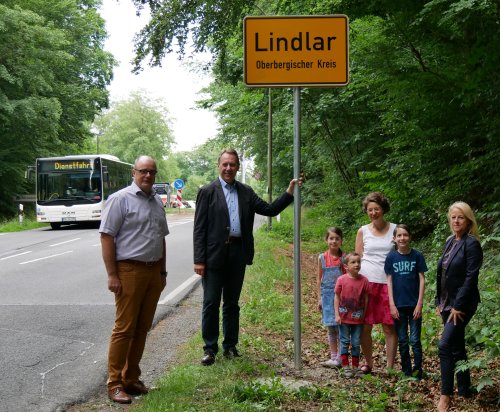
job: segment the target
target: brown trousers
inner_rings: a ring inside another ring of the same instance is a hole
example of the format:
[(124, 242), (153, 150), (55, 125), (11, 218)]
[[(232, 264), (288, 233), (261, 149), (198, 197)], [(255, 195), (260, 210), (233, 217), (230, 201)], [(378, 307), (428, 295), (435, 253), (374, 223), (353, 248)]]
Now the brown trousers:
[(160, 263), (149, 266), (125, 262), (118, 262), (118, 274), (122, 287), (121, 293), (115, 297), (115, 303), (116, 311), (115, 322), (110, 341), (108, 359), (108, 379), (107, 384), (108, 390), (124, 385), (130, 384), (138, 381), (141, 373), (139, 365), (144, 350), (147, 334), (151, 328), (156, 308), (162, 289), (160, 269)]

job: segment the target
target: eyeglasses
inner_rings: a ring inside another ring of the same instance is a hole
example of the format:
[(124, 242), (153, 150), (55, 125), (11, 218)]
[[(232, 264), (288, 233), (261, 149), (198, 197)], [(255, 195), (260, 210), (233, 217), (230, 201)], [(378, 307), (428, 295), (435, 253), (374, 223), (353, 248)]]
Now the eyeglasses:
[(155, 176), (157, 174), (157, 170), (141, 169), (133, 169), (135, 170), (140, 174), (144, 176), (148, 174), (152, 175), (150, 176)]

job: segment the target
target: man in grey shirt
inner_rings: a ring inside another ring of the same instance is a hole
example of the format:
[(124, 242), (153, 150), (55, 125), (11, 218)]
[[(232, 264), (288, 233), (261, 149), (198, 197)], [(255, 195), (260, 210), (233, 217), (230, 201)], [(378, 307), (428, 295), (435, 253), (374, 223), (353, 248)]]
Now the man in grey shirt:
[(169, 232), (164, 210), (161, 200), (155, 193), (153, 187), (157, 170), (155, 161), (150, 156), (140, 156), (134, 164), (132, 185), (113, 194), (107, 199), (99, 231), (101, 235), (102, 254), (108, 277), (108, 289), (115, 294), (116, 318), (109, 345), (107, 390), (110, 400), (120, 403), (131, 403), (131, 395), (139, 395), (148, 393), (148, 388), (139, 379), (141, 372), (139, 365), (143, 352), (148, 331), (151, 327), (158, 300), (166, 284), (166, 254), (165, 237)]

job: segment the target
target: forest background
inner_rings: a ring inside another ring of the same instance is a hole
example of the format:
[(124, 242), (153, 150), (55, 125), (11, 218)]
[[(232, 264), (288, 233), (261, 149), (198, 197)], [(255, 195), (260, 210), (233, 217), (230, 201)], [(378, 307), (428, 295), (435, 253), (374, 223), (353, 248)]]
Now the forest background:
[[(186, 183), (185, 198), (195, 198), (198, 187), (216, 177), (216, 157), (222, 147), (233, 146), (253, 165), (248, 178), (254, 188), (265, 197), (266, 185), (269, 92), (272, 98), (273, 128), (273, 192), (281, 193), (292, 175), (293, 98), (291, 89), (248, 89), (243, 82), (242, 19), (248, 15), (319, 15), (342, 14), (349, 16), (350, 83), (344, 88), (304, 88), (301, 92), (302, 171), (306, 179), (301, 195), (308, 223), (301, 232), (303, 240), (320, 239), (326, 226), (339, 225), (347, 234), (346, 244), (352, 246), (354, 232), (365, 219), (360, 203), (366, 192), (381, 191), (391, 200), (390, 221), (407, 223), (426, 254), (438, 254), (449, 232), (445, 211), (452, 202), (463, 199), (473, 207), (479, 222), (485, 256), (481, 288), (490, 312), (485, 312), (474, 339), (491, 360), (499, 354), (498, 271), (500, 178), (497, 167), (500, 159), (499, 130), (500, 2), (491, 0), (316, 0), (190, 0), (132, 0), (139, 13), (151, 13), (151, 21), (136, 37), (136, 72), (144, 65), (161, 65), (163, 56), (176, 50), (182, 58), (191, 42), (195, 52), (209, 50), (214, 58), (209, 64), (192, 69), (210, 71), (214, 79), (197, 106), (214, 110), (221, 126), (217, 137), (189, 152), (172, 153), (175, 138), (169, 125), (168, 108), (139, 91), (123, 101), (110, 104), (107, 88), (116, 63), (112, 55), (102, 49), (106, 30), (99, 12), (100, 0), (4, 0), (0, 5), (0, 218), (11, 218), (16, 212), (15, 195), (34, 191), (23, 175), (37, 157), (81, 153), (109, 152), (131, 163), (138, 154), (147, 153), (158, 158), (161, 182), (181, 177)], [(281, 226), (283, 236), (291, 234), (292, 226)]]

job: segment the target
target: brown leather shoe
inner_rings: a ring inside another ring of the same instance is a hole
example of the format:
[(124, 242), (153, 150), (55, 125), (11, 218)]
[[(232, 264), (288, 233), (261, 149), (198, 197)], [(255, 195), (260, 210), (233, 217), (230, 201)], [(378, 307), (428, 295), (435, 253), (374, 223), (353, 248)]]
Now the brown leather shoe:
[(115, 388), (108, 390), (108, 398), (114, 402), (122, 404), (129, 404), (132, 402), (132, 398), (125, 393), (124, 389), (121, 387), (115, 387)]
[(127, 394), (135, 396), (148, 394), (147, 393), (149, 392), (149, 388), (145, 386), (143, 382), (142, 381), (139, 381), (131, 383), (124, 385), (124, 389)]

